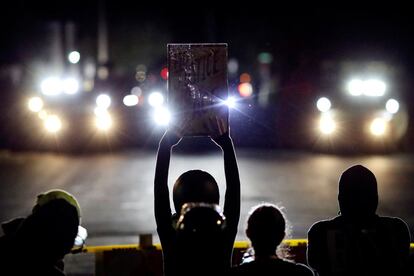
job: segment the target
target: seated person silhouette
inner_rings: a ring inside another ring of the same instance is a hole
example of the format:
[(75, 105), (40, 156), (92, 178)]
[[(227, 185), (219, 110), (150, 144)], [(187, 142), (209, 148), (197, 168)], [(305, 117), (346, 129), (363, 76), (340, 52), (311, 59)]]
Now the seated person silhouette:
[(24, 218), (17, 218), (3, 224), (4, 235), (0, 239), (0, 275), (64, 275), (63, 268), (63, 257), (70, 252), (74, 246), (75, 240), (79, 240), (78, 233), (79, 229), (84, 235), (86, 230), (80, 227), (80, 208), (76, 199), (70, 194), (62, 190), (51, 190), (43, 194), (38, 195), (36, 203), (30, 215)]
[[(168, 174), (171, 150), (181, 139), (180, 135), (170, 131), (166, 132), (160, 142), (158, 152), (154, 185), (154, 207), (157, 230), (161, 243), (163, 254), (164, 274), (168, 276), (175, 275), (223, 275), (225, 271), (230, 270), (233, 246), (236, 235), (240, 212), (240, 184), (237, 164), (232, 141), (227, 131), (218, 124), (210, 127), (217, 127), (219, 136), (211, 139), (222, 149), (224, 156), (224, 164), (226, 183), (225, 201), (223, 211), (226, 224), (213, 231), (211, 227), (199, 228), (205, 230), (192, 233), (182, 219), (178, 224), (179, 216), (171, 213), (168, 184)], [(214, 213), (211, 209), (199, 207), (187, 210), (189, 206), (185, 203), (197, 204), (202, 203), (219, 205), (219, 189), (214, 177), (205, 171), (197, 170), (191, 170), (182, 174), (176, 181), (173, 188), (173, 201), (176, 212), (189, 212), (181, 219), (190, 218), (191, 223), (205, 222), (216, 222), (220, 216)]]
[(373, 173), (368, 169), (360, 165), (349, 167), (341, 176), (339, 182), (339, 192), (338, 197), (340, 212), (338, 216), (332, 219), (315, 223), (308, 232), (308, 247), (307, 256), (308, 264), (322, 276), (329, 275), (404, 275), (405, 266), (409, 256), (410, 236), (406, 223), (399, 218), (378, 216), (376, 212), (378, 201), (377, 181)]
[(231, 275), (273, 275), (312, 276), (313, 272), (309, 268), (302, 264), (298, 264), (284, 259), (281, 252), (277, 252), (281, 243), (285, 237), (286, 233), (286, 221), (284, 216), (280, 209), (274, 205), (268, 203), (255, 206), (248, 219), (247, 224), (246, 234), (250, 241), (254, 251), (253, 260), (244, 263), (232, 269)]

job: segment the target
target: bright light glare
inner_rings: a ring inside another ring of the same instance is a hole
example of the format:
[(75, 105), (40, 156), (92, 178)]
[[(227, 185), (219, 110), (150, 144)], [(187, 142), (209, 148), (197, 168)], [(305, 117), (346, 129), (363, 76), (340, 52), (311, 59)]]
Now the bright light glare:
[(228, 99), (223, 102), (230, 108), (234, 108), (236, 105), (236, 99), (233, 97), (228, 97)]
[(168, 125), (170, 121), (171, 117), (171, 115), (168, 109), (164, 107), (159, 107), (154, 110), (154, 112), (153, 116), (155, 122), (159, 125), (164, 126)]
[(348, 84), (348, 89), (349, 93), (353, 96), (359, 96), (363, 94), (364, 88), (364, 82), (358, 79), (353, 79), (355, 80), (351, 80)]
[(31, 97), (28, 102), (28, 106), (29, 110), (36, 113), (42, 110), (44, 104), (42, 99), (39, 97)]
[(68, 58), (69, 62), (73, 64), (77, 64), (80, 60), (80, 53), (77, 51), (73, 51), (69, 53)]
[(319, 99), (318, 100), (316, 104), (318, 109), (318, 110), (322, 112), (326, 112), (330, 110), (331, 106), (331, 102), (328, 98), (324, 97), (323, 97)]
[(371, 133), (376, 136), (381, 136), (385, 134), (386, 130), (386, 121), (382, 118), (376, 118), (371, 122), (370, 129)]
[(238, 87), (239, 92), (242, 97), (247, 97), (251, 96), (253, 92), (253, 88), (251, 84), (247, 82), (243, 83), (241, 83)]
[(48, 78), (47, 78), (41, 82), (41, 92), (45, 95), (57, 95), (61, 93), (62, 91), (62, 83), (60, 79), (56, 77), (50, 77)]
[(394, 114), (398, 112), (399, 108), (399, 102), (397, 100), (393, 99), (389, 99), (386, 103), (386, 109), (389, 113)]
[(348, 84), (348, 92), (353, 96), (359, 96), (363, 95), (373, 97), (380, 97), (384, 95), (386, 90), (386, 85), (383, 81), (375, 79), (363, 80), (365, 81), (358, 79), (352, 79)]
[(48, 115), (47, 111), (43, 110), (41, 110), (38, 114), (39, 118), (42, 120), (46, 120), (48, 116)]
[(149, 95), (148, 100), (149, 104), (153, 107), (160, 107), (164, 102), (164, 97), (160, 92), (156, 91), (154, 92), (153, 92)]
[(59, 117), (55, 115), (50, 115), (45, 119), (44, 124), (45, 127), (48, 132), (54, 133), (58, 132), (61, 128), (62, 127), (62, 123)]
[(139, 98), (135, 95), (127, 95), (123, 98), (123, 102), (125, 106), (134, 106), (138, 104), (139, 100)]
[(95, 116), (99, 117), (106, 116), (107, 116), (108, 112), (109, 111), (105, 108), (101, 107), (97, 106), (99, 107), (95, 107), (94, 112)]
[(336, 128), (336, 124), (332, 117), (327, 115), (322, 115), (319, 122), (319, 128), (322, 133), (328, 135), (332, 134), (335, 130)]
[(63, 82), (63, 91), (67, 94), (76, 94), (79, 90), (79, 83), (77, 79), (73, 78), (66, 78)]
[(101, 108), (108, 109), (111, 104), (111, 97), (106, 94), (100, 94), (96, 99), (96, 105)]
[(365, 81), (365, 95), (368, 96), (379, 97), (384, 95), (386, 90), (386, 85), (383, 81), (374, 79), (370, 79), (370, 80)]
[(96, 116), (95, 121), (96, 127), (100, 130), (105, 131), (109, 130), (112, 126), (112, 119), (109, 113), (105, 113), (105, 115)]

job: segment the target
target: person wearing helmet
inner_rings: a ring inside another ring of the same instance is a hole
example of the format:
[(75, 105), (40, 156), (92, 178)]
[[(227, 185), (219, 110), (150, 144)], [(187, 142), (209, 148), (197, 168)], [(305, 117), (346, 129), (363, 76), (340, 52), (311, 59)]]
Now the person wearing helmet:
[(308, 264), (322, 276), (327, 275), (404, 275), (405, 267), (409, 256), (410, 240), (410, 235), (407, 225), (403, 220), (393, 217), (381, 217), (376, 214), (378, 203), (377, 181), (375, 175), (365, 167), (358, 164), (347, 169), (340, 177), (338, 198), (340, 211), (338, 216), (332, 219), (315, 223), (308, 232), (308, 245), (307, 256)]
[(79, 240), (79, 232), (85, 233), (87, 231), (80, 226), (81, 218), (80, 206), (74, 196), (65, 191), (56, 189), (38, 195), (36, 203), (33, 208), (31, 214), (24, 218), (17, 218), (2, 224), (4, 234), (0, 239), (0, 275), (64, 275), (63, 269), (64, 267), (63, 260), (64, 256), (70, 252), (74, 248), (75, 242)]
[[(209, 127), (213, 129), (212, 133), (218, 133), (218, 136), (211, 139), (222, 149), (224, 156), (224, 165), (226, 180), (226, 190), (223, 214), (226, 222), (224, 228), (217, 232), (211, 231), (199, 232), (195, 235), (189, 236), (189, 231), (183, 231), (188, 228), (180, 229), (178, 225), (179, 215), (171, 213), (168, 184), (168, 174), (171, 150), (181, 139), (181, 135), (168, 130), (161, 139), (158, 150), (154, 186), (154, 207), (157, 229), (163, 252), (164, 274), (168, 276), (173, 275), (223, 275), (226, 270), (230, 269), (232, 252), (240, 214), (240, 183), (237, 163), (232, 141), (228, 132), (219, 121), (211, 120)], [(185, 203), (201, 203), (219, 205), (219, 189), (214, 177), (208, 173), (200, 170), (192, 170), (184, 173), (178, 178), (173, 187), (173, 201), (176, 212), (184, 211)], [(187, 214), (183, 218), (192, 216), (190, 221), (195, 222), (195, 217), (199, 217), (200, 221), (209, 220), (213, 217), (210, 209), (203, 209), (199, 207)], [(211, 237), (202, 241), (198, 234), (203, 233), (204, 237)], [(187, 242), (192, 238), (197, 237), (197, 243)]]

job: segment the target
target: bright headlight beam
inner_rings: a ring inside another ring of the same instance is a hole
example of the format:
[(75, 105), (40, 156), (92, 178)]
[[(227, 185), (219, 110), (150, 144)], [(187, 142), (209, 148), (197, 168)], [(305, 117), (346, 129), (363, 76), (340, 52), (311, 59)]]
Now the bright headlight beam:
[(171, 115), (168, 109), (164, 107), (157, 107), (159, 108), (155, 108), (153, 115), (154, 120), (157, 124), (162, 126), (166, 126), (169, 124), (171, 117)]
[(108, 109), (111, 104), (111, 99), (109, 95), (105, 94), (100, 94), (96, 99), (96, 105), (101, 108)]
[(62, 91), (62, 82), (59, 78), (55, 77), (50, 77), (48, 78), (47, 78), (41, 82), (41, 92), (45, 95), (51, 96), (60, 94)]
[(364, 93), (366, 96), (379, 97), (383, 96), (385, 93), (386, 89), (386, 85), (383, 81), (375, 79), (369, 79), (364, 82)]
[(397, 100), (393, 99), (389, 99), (386, 103), (386, 109), (389, 113), (394, 114), (398, 112), (399, 110), (399, 102)]
[(139, 102), (139, 98), (135, 95), (126, 95), (123, 99), (123, 103), (124, 105), (129, 107), (137, 105)]
[(149, 104), (153, 107), (159, 107), (163, 105), (164, 101), (164, 97), (161, 92), (156, 91), (149, 94), (148, 100)]
[(230, 96), (230, 97), (227, 98), (227, 100), (224, 100), (224, 104), (225, 104), (230, 108), (234, 108), (236, 105), (236, 100), (235, 98)]
[(67, 94), (76, 94), (79, 90), (79, 83), (77, 79), (73, 78), (65, 78), (62, 83), (63, 87), (63, 91)]
[(44, 105), (43, 100), (39, 97), (31, 97), (28, 102), (28, 106), (29, 110), (36, 113), (41, 111)]
[(371, 134), (373, 134), (375, 136), (381, 136), (385, 134), (387, 125), (386, 121), (382, 118), (375, 118), (371, 123), (370, 128)]
[(47, 131), (51, 133), (57, 133), (62, 127), (62, 123), (59, 117), (55, 115), (49, 115), (46, 119), (45, 118), (44, 125)]
[(73, 64), (77, 64), (80, 60), (80, 53), (77, 51), (73, 51), (69, 53), (68, 58), (69, 62)]
[(353, 79), (348, 83), (347, 88), (348, 92), (353, 96), (359, 96), (364, 95), (370, 97), (380, 97), (384, 95), (386, 91), (387, 87), (384, 81), (377, 79), (369, 79), (365, 80), (357, 79)]
[(336, 129), (336, 124), (332, 117), (331, 116), (323, 115), (322, 115), (319, 122), (319, 128), (322, 133), (328, 135), (332, 134)]
[(112, 126), (113, 123), (112, 118), (109, 113), (105, 113), (105, 115), (96, 116), (95, 121), (96, 127), (100, 130), (104, 131), (108, 131)]
[(318, 100), (316, 104), (318, 109), (318, 110), (322, 112), (326, 112), (330, 110), (331, 106), (331, 102), (328, 98), (324, 97), (323, 97), (319, 99)]

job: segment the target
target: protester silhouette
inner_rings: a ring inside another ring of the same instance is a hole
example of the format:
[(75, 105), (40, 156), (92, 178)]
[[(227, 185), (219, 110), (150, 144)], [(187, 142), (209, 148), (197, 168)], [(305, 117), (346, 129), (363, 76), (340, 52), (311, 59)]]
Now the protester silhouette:
[[(208, 173), (200, 170), (191, 170), (184, 173), (178, 178), (173, 187), (173, 199), (176, 212), (181, 212), (183, 219), (187, 219), (192, 224), (196, 224), (195, 220), (213, 222), (209, 225), (214, 225), (214, 218), (222, 217), (226, 227), (219, 227), (220, 231), (205, 231), (201, 235), (199, 230), (195, 235), (189, 236), (190, 231), (183, 231), (176, 226), (180, 216), (171, 213), (168, 184), (168, 173), (171, 153), (171, 149), (178, 144), (182, 136), (180, 132), (166, 131), (160, 142), (158, 151), (154, 185), (154, 205), (157, 230), (160, 239), (163, 252), (164, 274), (169, 276), (174, 275), (223, 275), (224, 271), (229, 269), (231, 265), (231, 259), (234, 242), (236, 236), (240, 212), (240, 183), (237, 163), (232, 141), (229, 134), (222, 121), (216, 118), (210, 120), (208, 126), (212, 133), (217, 133), (217, 137), (211, 139), (222, 149), (224, 156), (224, 166), (226, 182), (225, 202), (222, 215), (216, 208), (205, 209), (199, 206), (195, 208), (190, 208), (190, 212), (186, 214), (185, 203), (197, 204), (202, 203), (219, 205), (219, 189), (214, 177)], [(215, 209), (216, 215), (211, 214)]]
[(62, 190), (51, 190), (47, 192), (39, 195), (31, 214), (24, 218), (17, 218), (2, 224), (4, 234), (0, 239), (0, 275), (41, 275), (46, 276), (53, 275), (65, 275), (63, 271), (64, 267), (63, 259), (65, 255), (69, 253), (74, 246), (78, 234), (80, 222), (80, 207), (76, 199), (70, 194)]
[(286, 234), (287, 224), (283, 213), (278, 207), (272, 204), (265, 203), (254, 207), (251, 212), (247, 222), (246, 234), (250, 241), (254, 251), (253, 260), (243, 262), (240, 266), (234, 267), (231, 272), (231, 275), (273, 275), (312, 276), (313, 272), (309, 268), (302, 264), (298, 264), (285, 259), (286, 253), (278, 249)]
[(405, 275), (405, 267), (409, 256), (410, 240), (410, 234), (406, 223), (399, 218), (378, 216), (376, 212), (378, 201), (377, 181), (373, 173), (368, 169), (360, 165), (356, 165), (347, 169), (341, 176), (339, 182), (339, 192), (338, 197), (340, 212), (338, 216), (332, 219), (315, 223), (308, 232), (308, 249), (307, 254), (308, 264), (322, 276), (329, 275)]

